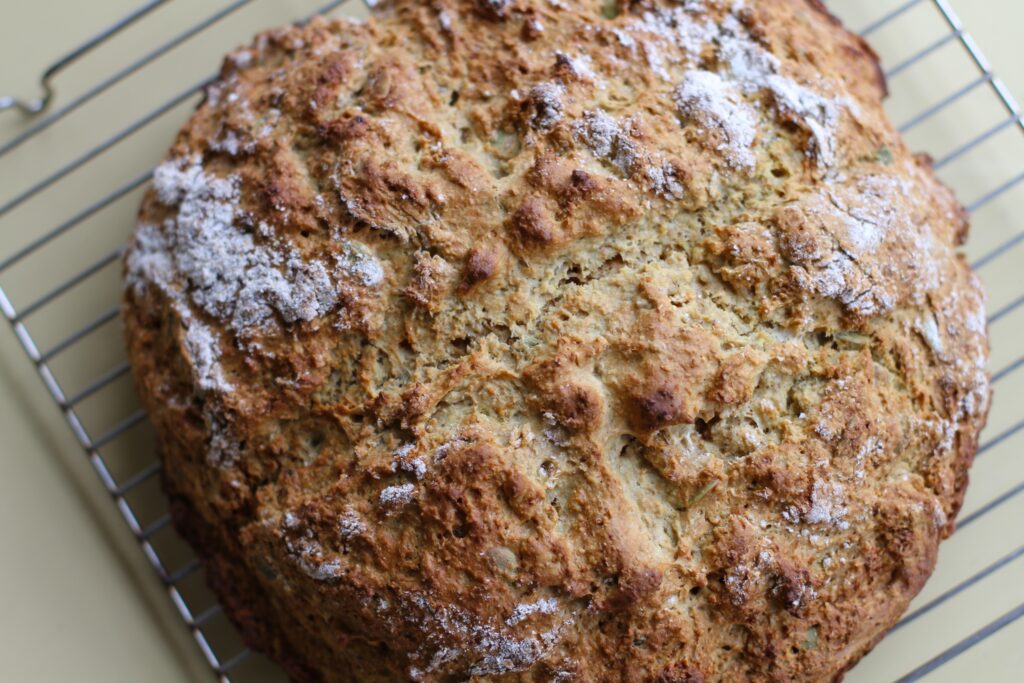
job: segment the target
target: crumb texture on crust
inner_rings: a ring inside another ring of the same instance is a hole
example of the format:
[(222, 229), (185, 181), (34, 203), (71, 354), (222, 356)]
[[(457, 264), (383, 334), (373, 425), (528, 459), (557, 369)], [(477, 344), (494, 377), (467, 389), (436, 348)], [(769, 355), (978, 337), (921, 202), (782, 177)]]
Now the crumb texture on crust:
[(812, 1), (397, 0), (381, 4), (367, 23), (325, 19), (265, 33), (232, 55), (155, 176), (125, 260), (124, 320), (136, 384), (161, 439), (165, 481), (178, 523), (207, 560), (214, 586), (249, 639), (303, 681), (821, 681), (841, 675), (892, 625), (933, 569), (939, 540), (951, 532), (989, 402), (982, 289), (957, 251), (967, 232), (965, 213), (922, 158), (911, 155), (882, 112), (883, 85), (873, 53)]

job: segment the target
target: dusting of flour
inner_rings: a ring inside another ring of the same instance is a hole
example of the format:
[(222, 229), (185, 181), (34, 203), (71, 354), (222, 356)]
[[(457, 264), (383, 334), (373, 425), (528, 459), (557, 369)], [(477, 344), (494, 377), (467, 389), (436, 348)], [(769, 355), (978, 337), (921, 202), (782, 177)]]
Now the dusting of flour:
[(287, 322), (310, 321), (327, 313), (337, 302), (338, 292), (324, 264), (315, 260), (305, 261), (294, 248), (283, 252), (255, 243), (253, 236), (234, 227), (240, 192), (237, 179), (213, 177), (205, 173), (198, 157), (183, 160), (173, 160), (160, 165), (154, 173), (154, 186), (160, 203), (178, 207), (177, 217), (167, 220), (164, 226), (177, 271), (188, 280), (190, 297), (207, 314), (226, 321), (239, 334), (268, 329), (273, 323), (275, 311)]
[(751, 149), (757, 134), (757, 118), (752, 106), (745, 101), (739, 90), (716, 73), (702, 70), (694, 70), (687, 73), (675, 92), (676, 103), (681, 116), (693, 119), (706, 128), (715, 129), (721, 132), (725, 140), (719, 147), (719, 151), (723, 151), (730, 162), (738, 167), (751, 168), (756, 163)]
[(154, 172), (154, 189), (159, 202), (177, 211), (161, 225), (146, 224), (139, 226), (126, 262), (126, 285), (139, 295), (151, 284), (169, 296), (185, 327), (185, 347), (190, 357), (196, 385), (203, 391), (227, 391), (232, 389), (220, 365), (221, 336), (192, 312), (196, 310), (223, 323), (241, 338), (261, 332), (272, 331), (281, 319), (286, 323), (309, 322), (325, 315), (338, 303), (341, 280), (367, 287), (379, 285), (385, 276), (381, 265), (365, 247), (344, 240), (332, 263), (306, 258), (281, 239), (271, 244), (272, 227), (261, 224), (260, 233), (268, 243), (258, 243), (253, 235), (234, 226), (239, 212), (240, 191), (238, 177), (218, 178), (206, 172), (198, 156), (163, 162)]
[[(682, 80), (673, 93), (677, 106), (684, 118), (695, 119), (703, 125), (722, 131), (728, 141), (720, 149), (733, 165), (746, 168), (754, 164), (750, 148), (756, 137), (758, 117), (754, 108), (762, 106), (756, 96), (767, 92), (776, 114), (793, 120), (809, 134), (811, 145), (808, 153), (816, 157), (819, 167), (826, 170), (835, 164), (837, 153), (836, 137), (843, 107), (856, 111), (856, 103), (846, 97), (828, 97), (782, 73), (782, 62), (753, 39), (739, 17), (744, 8), (743, 2), (732, 3), (729, 13), (719, 23), (705, 18), (706, 4), (686, 1), (682, 6), (649, 11), (615, 29), (614, 36), (620, 44), (634, 51), (640, 45), (652, 70), (663, 80), (671, 79), (671, 66), (658, 45), (667, 43), (682, 51), (687, 66)], [(719, 67), (715, 72), (699, 67), (706, 49), (714, 49)]]
[(217, 178), (205, 172), (198, 157), (166, 161), (154, 172), (154, 186), (159, 202), (177, 208), (177, 215), (165, 221), (161, 231), (151, 227), (141, 231), (128, 263), (130, 285), (138, 287), (148, 281), (168, 291), (181, 281), (192, 302), (208, 315), (223, 321), (241, 336), (273, 329), (277, 315), (286, 323), (308, 322), (327, 314), (338, 302), (339, 288), (334, 279), (347, 274), (367, 287), (381, 283), (384, 271), (371, 254), (345, 243), (334, 265), (304, 257), (291, 245), (258, 244), (251, 233), (235, 228), (240, 196), (238, 178)]

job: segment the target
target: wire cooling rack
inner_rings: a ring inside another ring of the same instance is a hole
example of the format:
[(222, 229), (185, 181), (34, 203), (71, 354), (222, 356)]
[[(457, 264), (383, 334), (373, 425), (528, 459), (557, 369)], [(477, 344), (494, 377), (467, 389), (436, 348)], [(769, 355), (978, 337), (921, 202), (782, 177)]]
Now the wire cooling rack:
[[(213, 75), (207, 71), (227, 49), (246, 41), (256, 29), (319, 12), (362, 16), (366, 9), (354, 0), (337, 0), (319, 8), (311, 2), (149, 0), (45, 70), (39, 98), (0, 97), (0, 109), (21, 110), (23, 122), (0, 129), (0, 174), (0, 309), (215, 674), (223, 682), (283, 680), (273, 664), (249, 654), (204, 583), (198, 560), (172, 530), (159, 483), (153, 436), (133, 394), (117, 321), (121, 248), (133, 224), (136, 207), (155, 163)], [(988, 287), (993, 379), (996, 396), (956, 534), (943, 545), (936, 573), (895, 629), (848, 677), (853, 681), (958, 680), (966, 671), (990, 681), (1022, 680), (1024, 632), (1024, 461), (1015, 455), (1024, 445), (1024, 411), (1012, 397), (1024, 395), (1024, 279), (1017, 264), (1024, 260), (1024, 221), (1017, 212), (1024, 203), (1024, 121), (1018, 106), (946, 0), (830, 0), (828, 8), (866, 36), (881, 53), (892, 93), (887, 107), (912, 147), (932, 153), (938, 172), (968, 206), (974, 220), (967, 256)], [(97, 55), (101, 78), (82, 86), (72, 76)]]

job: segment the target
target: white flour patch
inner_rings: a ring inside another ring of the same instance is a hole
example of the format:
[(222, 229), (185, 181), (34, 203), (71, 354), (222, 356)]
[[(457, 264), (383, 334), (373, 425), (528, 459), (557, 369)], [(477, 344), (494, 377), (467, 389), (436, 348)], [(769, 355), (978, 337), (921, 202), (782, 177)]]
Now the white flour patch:
[(845, 222), (847, 246), (855, 258), (873, 253), (892, 230), (898, 216), (894, 207), (899, 204), (901, 197), (910, 196), (914, 189), (907, 182), (892, 176), (875, 175), (858, 179), (856, 185), (857, 193), (844, 197), (834, 192), (829, 195), (830, 200)]
[(721, 34), (718, 39), (720, 59), (727, 64), (731, 78), (746, 92), (753, 93), (767, 90), (772, 96), (776, 106), (781, 112), (793, 115), (811, 135), (819, 165), (826, 168), (834, 165), (836, 154), (836, 134), (840, 117), (840, 102), (825, 97), (781, 74), (781, 61), (751, 39), (739, 20), (732, 13), (723, 21)]
[[(913, 209), (906, 198), (914, 195), (914, 186), (902, 178), (880, 174), (854, 178), (844, 178), (844, 185), (825, 185), (819, 191), (802, 198), (800, 208), (815, 236), (812, 249), (795, 242), (792, 246), (792, 257), (805, 271), (800, 284), (824, 297), (835, 299), (853, 312), (868, 316), (891, 310), (901, 292), (905, 292), (912, 302), (924, 306), (927, 295), (937, 287), (940, 275), (939, 265), (948, 259), (927, 223), (913, 221)], [(895, 269), (885, 267), (881, 253), (897, 254), (903, 267)]]
[[(278, 317), (288, 324), (312, 321), (325, 315), (338, 303), (338, 288), (327, 265), (315, 259), (304, 259), (296, 249), (285, 244), (269, 245), (255, 243), (253, 235), (234, 227), (240, 196), (237, 178), (217, 178), (205, 173), (198, 157), (166, 161), (154, 171), (154, 187), (160, 203), (177, 208), (177, 213), (159, 229), (143, 225), (137, 234), (135, 247), (128, 259), (128, 283), (138, 290), (146, 282), (153, 283), (175, 298), (184, 290), (193, 303), (209, 316), (222, 320), (241, 336), (275, 328)], [(354, 249), (341, 251), (336, 267), (366, 287), (380, 283), (384, 273), (374, 258)]]
[(582, 121), (575, 125), (576, 136), (589, 147), (595, 156), (610, 163), (625, 175), (631, 174), (638, 160), (638, 149), (629, 136), (621, 127), (618, 121), (602, 110), (585, 111)]
[(598, 81), (597, 75), (594, 71), (592, 65), (591, 57), (588, 55), (573, 56), (561, 51), (555, 51), (556, 64), (566, 66), (575, 77), (592, 83)]
[(842, 530), (849, 527), (849, 523), (843, 520), (847, 513), (847, 508), (843, 505), (844, 495), (844, 488), (840, 483), (816, 480), (813, 485), (811, 496), (811, 507), (803, 516), (804, 521), (810, 524), (826, 524), (834, 526)]
[(746, 587), (747, 583), (755, 581), (760, 577), (760, 570), (756, 567), (751, 567), (744, 563), (740, 563), (728, 570), (724, 576), (723, 583), (730, 596), (732, 604), (739, 606), (743, 604), (748, 598)]
[(220, 361), (221, 354), (220, 337), (207, 326), (189, 314), (187, 308), (178, 306), (182, 319), (186, 325), (185, 346), (190, 358), (195, 383), (203, 391), (229, 392), (235, 387), (226, 379)]
[(240, 50), (227, 56), (228, 58), (237, 69), (244, 69), (248, 67), (252, 64), (252, 53), (248, 50)]
[(613, 29), (612, 33), (617, 39), (622, 46), (630, 49), (635, 48), (636, 42), (632, 35), (621, 29)]
[(360, 243), (338, 238), (342, 244), (341, 252), (334, 256), (336, 265), (335, 276), (339, 278), (353, 278), (365, 287), (374, 287), (380, 284), (384, 278), (384, 271), (379, 261)]
[(652, 163), (647, 166), (645, 173), (653, 191), (669, 200), (680, 199), (684, 196), (686, 190), (678, 178), (674, 166), (666, 162), (661, 164)]
[(506, 624), (510, 626), (514, 626), (527, 619), (534, 614), (543, 614), (547, 615), (555, 612), (558, 606), (557, 600), (551, 598), (545, 598), (533, 603), (524, 603), (517, 605), (511, 616), (506, 620)]
[(698, 21), (693, 14), (704, 9), (699, 4), (687, 3), (685, 7), (661, 8), (643, 13), (640, 20), (636, 20), (627, 25), (630, 29), (655, 35), (682, 49), (690, 60), (694, 60), (699, 57), (705, 45), (717, 39), (719, 35), (719, 28), (711, 21)]
[(683, 7), (659, 8), (644, 12), (640, 17), (625, 21), (622, 26), (611, 30), (618, 43), (632, 52), (639, 46), (650, 69), (664, 81), (671, 79), (668, 63), (661, 47), (668, 45), (681, 48), (689, 61), (696, 61), (706, 45), (717, 37), (718, 29), (714, 22), (697, 20), (693, 14), (704, 9), (699, 4), (688, 2)]
[[(470, 612), (453, 605), (445, 606), (433, 606), (424, 596), (415, 595), (406, 604), (403, 617), (422, 633), (425, 641), (418, 655), (427, 662), (424, 667), (426, 672), (442, 671), (473, 676), (501, 675), (526, 670), (542, 658), (561, 638), (563, 627), (572, 623), (571, 619), (562, 625), (540, 633), (519, 637), (504, 625), (491, 625)], [(418, 669), (409, 672), (418, 679), (423, 673)], [(460, 662), (453, 667), (449, 664), (456, 661)]]
[(702, 3), (688, 3), (681, 7), (649, 11), (617, 30), (616, 36), (621, 44), (632, 49), (635, 44), (641, 44), (651, 70), (664, 80), (670, 79), (669, 64), (658, 45), (666, 42), (682, 50), (686, 64), (696, 64), (708, 45), (713, 45), (723, 69), (717, 74), (690, 68), (675, 93), (676, 104), (685, 116), (705, 119), (704, 125), (722, 130), (729, 141), (724, 149), (733, 164), (743, 167), (753, 166), (753, 157), (748, 150), (756, 134), (758, 117), (753, 106), (740, 96), (768, 92), (778, 115), (794, 119), (810, 136), (811, 144), (808, 152), (816, 157), (820, 168), (827, 169), (835, 164), (837, 149), (836, 136), (842, 108), (856, 108), (856, 103), (845, 95), (831, 99), (782, 74), (782, 62), (754, 41), (736, 15), (742, 8), (742, 3), (735, 3), (720, 24), (698, 16), (707, 10)]
[(125, 283), (138, 297), (145, 294), (147, 282), (155, 285), (167, 294), (185, 329), (184, 343), (191, 367), (195, 384), (203, 392), (217, 391), (226, 392), (233, 390), (233, 385), (226, 379), (220, 361), (222, 355), (220, 336), (201, 321), (196, 318), (179, 293), (171, 285), (173, 266), (169, 243), (159, 228), (150, 224), (143, 224), (136, 230), (134, 247), (128, 254), (126, 265), (127, 274)]
[(932, 503), (933, 508), (932, 515), (932, 520), (936, 528), (939, 529), (945, 527), (948, 522), (948, 518), (944, 510), (941, 505), (937, 500), (933, 500)]
[(241, 152), (251, 153), (254, 149), (254, 144), (251, 142), (243, 142), (234, 130), (228, 130), (218, 139), (213, 141), (209, 144), (209, 148), (214, 151), (222, 152), (232, 157), (236, 156)]
[(733, 165), (746, 168), (754, 167), (755, 159), (751, 150), (758, 132), (756, 113), (736, 87), (726, 81), (717, 73), (700, 70), (688, 71), (674, 93), (676, 105), (681, 116), (694, 121), (704, 128), (718, 130), (726, 140), (718, 147)]
[(126, 272), (125, 285), (138, 297), (144, 296), (148, 283), (152, 283), (162, 290), (169, 293), (172, 286), (171, 279), (174, 272), (171, 245), (159, 227), (152, 224), (143, 224), (138, 226), (134, 238), (134, 246), (128, 253), (126, 260)]
[(874, 435), (867, 438), (855, 457), (855, 461), (856, 465), (854, 473), (854, 478), (863, 480), (866, 475), (865, 468), (869, 459), (883, 452), (883, 445)]
[(421, 479), (426, 475), (427, 469), (426, 463), (421, 458), (414, 458), (401, 461), (399, 467), (403, 470), (414, 475), (417, 479)]
[(412, 501), (415, 488), (414, 484), (409, 483), (405, 484), (397, 485), (387, 487), (380, 492), (379, 499), (380, 503), (384, 505), (396, 507), (407, 504)]
[(751, 39), (745, 28), (735, 15), (729, 15), (724, 18), (718, 40), (718, 56), (727, 66), (731, 78), (747, 92), (754, 93), (769, 87), (769, 79), (781, 69), (781, 62)]
[(574, 132), (577, 138), (591, 150), (595, 157), (612, 165), (625, 177), (632, 176), (641, 166), (653, 192), (670, 200), (682, 198), (685, 193), (685, 188), (677, 178), (675, 168), (670, 164), (647, 152), (630, 137), (627, 128), (633, 119), (620, 122), (601, 109), (584, 112), (581, 120), (574, 125)]
[(392, 466), (396, 470), (401, 470), (411, 474), (418, 480), (423, 478), (427, 472), (427, 463), (420, 457), (415, 458), (409, 457), (414, 449), (414, 444), (409, 443), (402, 446), (395, 451), (395, 459)]
[(795, 115), (811, 133), (814, 149), (820, 166), (827, 168), (835, 164), (837, 153), (836, 134), (840, 120), (839, 108), (835, 101), (826, 98), (805, 87), (779, 75), (772, 75), (767, 79), (768, 87), (774, 95), (776, 104), (781, 110)]
[(659, 49), (654, 44), (646, 43), (644, 46), (645, 57), (649, 67), (652, 71), (664, 80), (668, 80), (670, 77), (669, 73), (665, 66), (665, 60)]
[(545, 82), (534, 86), (530, 92), (530, 99), (534, 106), (535, 111), (532, 121), (534, 127), (543, 131), (549, 130), (562, 119), (563, 113), (562, 97), (565, 91), (559, 83)]
[(600, 158), (610, 158), (618, 144), (620, 133), (617, 121), (612, 117), (602, 110), (586, 111), (582, 122), (576, 124), (576, 133), (588, 146), (594, 154)]
[(326, 559), (324, 550), (320, 543), (313, 538), (312, 531), (307, 529), (303, 536), (295, 540), (286, 540), (286, 548), (298, 567), (308, 576), (318, 581), (326, 581), (339, 578), (343, 572), (340, 560), (336, 558)]
[(355, 511), (351, 509), (347, 509), (341, 516), (339, 523), (339, 532), (342, 539), (346, 540), (360, 535), (366, 531), (365, 523)]
[(822, 297), (840, 300), (844, 304), (851, 305), (856, 301), (858, 293), (853, 290), (850, 283), (854, 278), (857, 272), (851, 258), (845, 254), (837, 252), (827, 261), (823, 262), (813, 274), (813, 283), (816, 290)]

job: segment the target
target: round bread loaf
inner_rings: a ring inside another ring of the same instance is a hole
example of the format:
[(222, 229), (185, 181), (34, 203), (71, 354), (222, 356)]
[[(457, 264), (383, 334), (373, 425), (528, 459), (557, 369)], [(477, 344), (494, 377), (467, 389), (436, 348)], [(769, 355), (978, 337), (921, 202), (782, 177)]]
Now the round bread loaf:
[(136, 383), (161, 440), (164, 480), (176, 523), (204, 559), (210, 582), (250, 644), (281, 662), (295, 681), (823, 681), (840, 677), (892, 626), (933, 569), (940, 539), (951, 533), (989, 403), (982, 290), (957, 250), (967, 231), (966, 215), (923, 157), (911, 155), (881, 110), (885, 86), (873, 53), (814, 1), (396, 0), (366, 22), (327, 19), (266, 33), (232, 55), (155, 176), (125, 261), (125, 327)]

